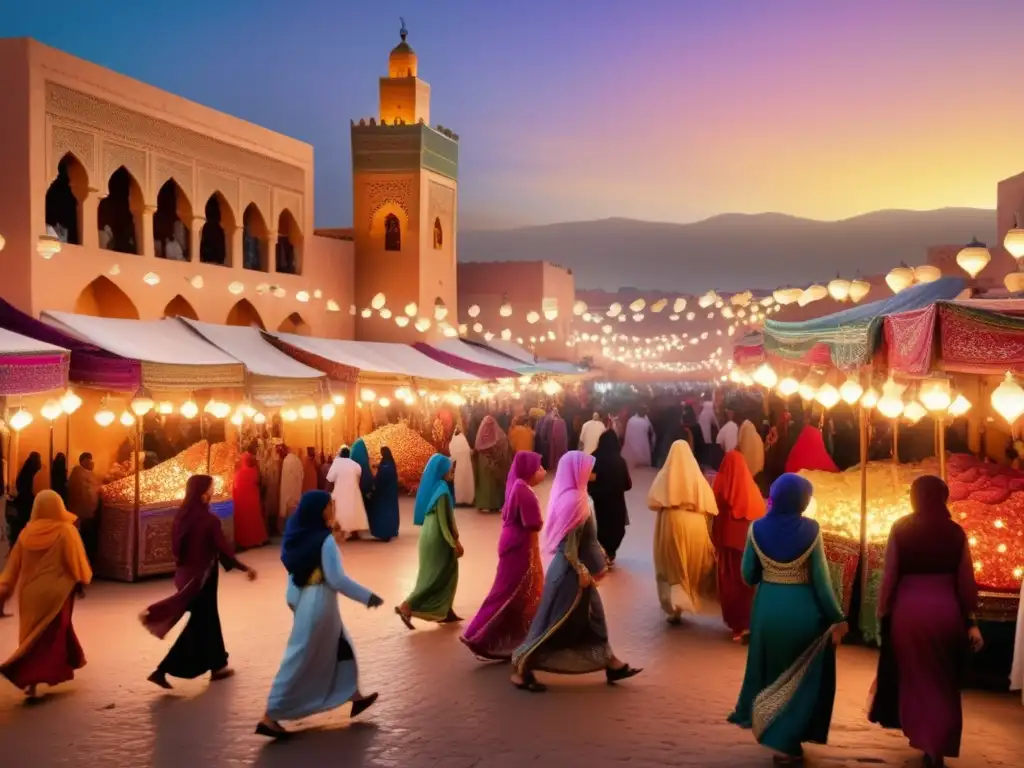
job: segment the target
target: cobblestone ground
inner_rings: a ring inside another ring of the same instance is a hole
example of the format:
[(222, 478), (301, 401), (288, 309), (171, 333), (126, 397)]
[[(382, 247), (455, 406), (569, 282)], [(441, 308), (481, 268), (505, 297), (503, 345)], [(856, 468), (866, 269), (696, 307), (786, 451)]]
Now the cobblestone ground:
[[(261, 574), (254, 584), (233, 573), (221, 579), (221, 611), (235, 678), (218, 683), (184, 682), (166, 694), (144, 681), (168, 645), (145, 634), (135, 617), (146, 604), (169, 593), (169, 580), (156, 580), (133, 585), (98, 583), (76, 608), (76, 627), (90, 661), (76, 681), (49, 692), (40, 702), (27, 704), (6, 683), (0, 683), (0, 765), (14, 768), (68, 765), (171, 768), (210, 766), (294, 766), (500, 768), (526, 766), (770, 766), (770, 755), (755, 745), (750, 734), (726, 724), (743, 672), (744, 650), (732, 643), (717, 617), (709, 615), (677, 629), (665, 625), (657, 605), (651, 561), (652, 516), (643, 505), (651, 474), (641, 471), (630, 499), (632, 520), (617, 570), (601, 583), (614, 647), (621, 657), (646, 670), (637, 678), (612, 689), (599, 676), (553, 679), (549, 694), (532, 696), (509, 686), (506, 666), (479, 664), (458, 641), (459, 628), (425, 626), (410, 634), (390, 610), (413, 585), (416, 565), (416, 530), (411, 524), (411, 500), (403, 500), (403, 533), (395, 543), (345, 543), (342, 554), (349, 574), (387, 598), (386, 608), (371, 612), (346, 600), (341, 607), (360, 659), (364, 691), (379, 690), (381, 701), (358, 722), (349, 721), (347, 708), (308, 720), (300, 736), (285, 744), (269, 744), (252, 734), (290, 631), (290, 614), (283, 601), (285, 576), (273, 547), (243, 555)], [(863, 648), (840, 649), (838, 693), (830, 747), (809, 747), (808, 765), (917, 764), (901, 735), (884, 732), (865, 722), (864, 709), (875, 656)], [(961, 766), (1024, 765), (1023, 709), (1017, 696), (969, 693), (965, 699), (966, 728)], [(471, 617), (491, 584), (499, 518), (460, 509), (459, 523), (466, 550), (455, 609)], [(0, 621), (0, 647), (4, 656), (15, 645), (16, 621)]]

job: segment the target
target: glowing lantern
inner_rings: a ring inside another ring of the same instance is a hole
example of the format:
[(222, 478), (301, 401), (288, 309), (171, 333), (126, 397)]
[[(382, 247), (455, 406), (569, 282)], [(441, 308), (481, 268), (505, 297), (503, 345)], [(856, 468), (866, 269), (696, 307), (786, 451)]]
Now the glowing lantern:
[(1007, 231), (1003, 244), (1004, 248), (1013, 258), (1019, 262), (1021, 258), (1024, 258), (1024, 229), (1019, 228), (1019, 223), (1015, 218), (1014, 227)]
[(483, 331), (483, 326), (481, 323), (477, 322), (472, 326), (472, 330), (476, 333), (482, 333)]
[(41, 409), (41, 415), (46, 419), (51, 422), (58, 418), (63, 412), (60, 402), (55, 399), (50, 399), (45, 402)]
[(332, 403), (326, 403), (321, 406), (320, 413), (321, 417), (326, 420), (332, 420), (336, 414), (336, 406)]
[(443, 330), (443, 335), (447, 338), (456, 338), (459, 334), (458, 330), (451, 326), (446, 326)]
[(1009, 273), (1004, 277), (1004, 284), (1007, 290), (1011, 293), (1019, 293), (1024, 291), (1024, 272), (1017, 271)]
[(310, 299), (310, 295), (308, 291), (303, 290), (296, 293), (295, 299), (302, 303), (308, 303)]
[(587, 312), (588, 308), (586, 302), (581, 300), (576, 300), (573, 307), (573, 312), (575, 316), (580, 316)]
[(666, 298), (662, 298), (653, 303), (650, 308), (651, 312), (655, 313), (659, 313), (663, 311), (666, 307), (668, 302)]
[(501, 339), (505, 341), (511, 340), (512, 334), (510, 329), (503, 329), (501, 332)]
[(379, 310), (379, 315), (382, 319), (387, 320), (392, 318), (392, 314), (391, 310), (386, 307)]
[(1008, 371), (1005, 375), (1004, 381), (999, 386), (991, 395), (991, 403), (994, 409), (1012, 426), (1024, 412), (1024, 392), (1013, 377), (1012, 373)]
[(964, 415), (971, 409), (972, 405), (968, 399), (961, 394), (958, 394), (956, 398), (949, 406), (948, 413), (955, 418), (958, 418)]
[(213, 418), (222, 419), (227, 418), (231, 412), (231, 408), (227, 403), (221, 402), (215, 402), (210, 412), (215, 417)]
[(562, 389), (561, 385), (556, 381), (548, 378), (542, 385), (542, 391), (550, 397), (555, 395), (561, 391)]
[(419, 332), (423, 333), (430, 329), (431, 325), (431, 322), (429, 318), (421, 317), (417, 319), (414, 327)]
[(205, 283), (202, 275), (194, 275), (189, 281), (190, 285), (194, 288), (198, 289), (202, 289)]
[(778, 375), (768, 363), (762, 363), (754, 372), (752, 377), (754, 382), (768, 389), (775, 387), (778, 382)]
[(239, 410), (232, 414), (230, 419), (230, 423), (236, 426), (241, 426), (243, 422), (243, 413)]
[(157, 405), (156, 410), (158, 414), (164, 415), (168, 415), (173, 414), (174, 410), (173, 403), (168, 401), (162, 401)]
[(646, 304), (645, 300), (642, 298), (638, 298), (629, 305), (629, 309), (635, 313), (641, 312), (645, 308)]
[(854, 303), (858, 303), (869, 293), (871, 288), (870, 284), (865, 281), (859, 279), (855, 279), (850, 283), (849, 294), (850, 300)]
[(119, 418), (120, 423), (125, 427), (129, 427), (133, 425), (136, 421), (135, 417), (132, 413), (127, 410), (123, 410)]
[(418, 305), (414, 302), (409, 302), (404, 308), (404, 312), (406, 316), (411, 317), (415, 317), (418, 311)]
[(368, 388), (363, 388), (360, 393), (360, 397), (363, 402), (370, 403), (374, 402), (376, 399), (376, 394), (373, 390)]
[(130, 407), (133, 413), (138, 417), (144, 416), (152, 410), (155, 405), (154, 401), (145, 388), (141, 388), (132, 399), (130, 403)]
[(314, 404), (303, 404), (298, 410), (299, 417), (305, 420), (313, 420), (317, 418), (318, 414), (318, 410)]
[(434, 308), (434, 316), (437, 321), (442, 321), (448, 316), (448, 309), (444, 301), (439, 297), (435, 299)]
[(506, 318), (511, 316), (513, 312), (512, 306), (508, 300), (506, 295), (502, 304), (499, 309), (499, 315)]
[(540, 318), (540, 314), (535, 311), (531, 311), (526, 315), (527, 323), (534, 324), (538, 322)]
[(730, 299), (730, 305), (737, 307), (746, 307), (751, 303), (753, 296), (749, 290), (741, 293), (733, 295)]
[(281, 286), (272, 286), (272, 295), (277, 298), (286, 298), (287, 292), (285, 288)]
[(715, 304), (718, 300), (718, 295), (713, 291), (709, 291), (700, 297), (698, 301), (699, 308), (706, 309)]
[(942, 272), (937, 266), (926, 264), (917, 267), (913, 270), (915, 282), (924, 284), (934, 282), (938, 280), (942, 277)]
[(950, 383), (948, 379), (939, 378), (925, 380), (920, 386), (918, 397), (919, 401), (929, 411), (936, 413), (944, 412), (949, 408), (952, 402)]
[(918, 423), (927, 413), (924, 407), (918, 401), (912, 401), (907, 404), (903, 412), (903, 417), (909, 421), (912, 425)]
[(695, 318), (695, 313), (691, 311), (686, 314), (686, 320), (689, 321), (693, 321)]
[(191, 398), (184, 403), (183, 403), (179, 410), (180, 414), (187, 419), (194, 419), (198, 414), (199, 410), (197, 404)]
[(558, 316), (558, 312), (557, 308), (550, 307), (545, 309), (544, 310), (544, 316), (546, 320), (550, 321), (554, 321)]
[(975, 238), (957, 253), (956, 262), (971, 278), (975, 278), (987, 265), (992, 258), (984, 243), (980, 242)]
[(827, 286), (827, 290), (832, 299), (838, 302), (845, 302), (849, 297), (851, 285), (850, 281), (838, 277), (829, 282)]
[(369, 308), (364, 308), (360, 313), (361, 317), (368, 320), (372, 315), (372, 310)]
[(48, 260), (61, 251), (62, 245), (60, 241), (56, 236), (45, 234), (39, 237), (36, 248), (38, 255), (44, 259)]
[(238, 295), (244, 292), (244, 283), (237, 281), (233, 281), (235, 282), (230, 283), (228, 287), (229, 292), (234, 295)]
[(299, 417), (298, 412), (294, 409), (286, 409), (281, 412), (281, 417), (284, 422), (291, 423), (297, 421)]
[(343, 405), (345, 402), (345, 397), (340, 394), (332, 394), (331, 399), (332, 403), (337, 406)]
[(864, 391), (856, 378), (851, 376), (843, 383), (839, 389), (839, 394), (843, 401), (849, 405), (855, 404), (861, 397)]
[(116, 419), (115, 413), (104, 406), (94, 415), (94, 419), (98, 425), (105, 428), (110, 426)]
[(472, 318), (478, 317), (481, 311), (480, 307), (475, 304), (469, 307), (468, 311), (468, 315)]
[(826, 383), (817, 391), (815, 399), (826, 409), (832, 409), (840, 400), (840, 394), (838, 390), (830, 384)]
[(394, 318), (397, 326), (401, 328), (404, 328), (408, 326), (410, 322), (410, 318), (404, 315), (399, 315)]
[(779, 382), (777, 391), (784, 397), (789, 397), (800, 391), (800, 383), (795, 379), (791, 377), (786, 377)]
[(797, 302), (803, 294), (803, 290), (798, 288), (791, 287), (777, 290), (773, 293), (773, 297), (780, 305), (788, 305)]
[(340, 312), (340, 305), (333, 299), (329, 299), (326, 304), (327, 310), (331, 312)]
[(31, 424), (33, 420), (32, 414), (23, 408), (19, 408), (11, 417), (9, 421), (9, 425), (15, 432), (19, 432)]
[(157, 274), (153, 272), (148, 272), (143, 277), (143, 282), (150, 286), (154, 286), (160, 283), (161, 279)]
[(683, 312), (687, 305), (687, 299), (680, 297), (674, 300), (673, 305), (673, 312), (678, 314)]
[(879, 399), (879, 393), (871, 386), (863, 395), (861, 398), (860, 403), (865, 409), (872, 409), (877, 406)]
[(810, 303), (823, 299), (828, 295), (828, 290), (823, 286), (816, 284), (807, 288), (801, 295), (798, 301), (799, 306), (805, 306)]
[(380, 292), (373, 297), (371, 301), (371, 308), (375, 310), (379, 310), (386, 305), (386, 297), (384, 293)]
[(632, 319), (636, 322), (640, 322), (644, 319), (644, 314), (642, 313), (637, 313), (632, 316)]
[(893, 268), (887, 275), (885, 279), (887, 284), (894, 294), (901, 292), (912, 285), (914, 278), (914, 274), (911, 269), (903, 265)]
[(905, 406), (902, 399), (902, 394), (905, 388), (897, 383), (890, 377), (883, 386), (882, 394), (877, 403), (877, 410), (885, 417), (891, 419), (896, 419), (903, 413)]
[(69, 388), (65, 392), (60, 399), (60, 405), (63, 412), (69, 415), (77, 411), (83, 402), (81, 398)]

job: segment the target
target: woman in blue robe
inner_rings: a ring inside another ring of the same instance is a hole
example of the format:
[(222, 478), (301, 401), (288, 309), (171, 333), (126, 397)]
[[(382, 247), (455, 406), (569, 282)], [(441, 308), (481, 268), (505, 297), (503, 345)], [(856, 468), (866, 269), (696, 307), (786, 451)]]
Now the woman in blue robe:
[(794, 474), (784, 474), (771, 486), (771, 503), (767, 516), (751, 524), (741, 565), (743, 578), (748, 585), (757, 587), (751, 616), (750, 641), (744, 679), (735, 711), (728, 717), (730, 722), (752, 730), (759, 743), (775, 751), (777, 764), (795, 764), (803, 760), (802, 743), (826, 744), (831, 721), (836, 687), (835, 648), (848, 629), (830, 579), (822, 538), (817, 522), (803, 516), (814, 491), (809, 480)]
[(363, 496), (365, 510), (370, 510), (373, 502), (374, 488), (374, 476), (367, 447), (363, 439), (359, 438), (352, 444), (350, 452), (350, 458), (360, 465), (362, 472), (360, 478), (360, 490)]
[(373, 482), (374, 488), (369, 514), (370, 533), (375, 538), (387, 542), (398, 536), (400, 523), (399, 506), (399, 487), (397, 466), (390, 448), (386, 446), (381, 448), (381, 461)]
[(286, 600), (294, 615), (293, 626), (282, 662), (271, 689), (265, 714), (256, 727), (257, 734), (276, 739), (287, 737), (290, 732), (281, 727), (280, 720), (296, 720), (352, 702), (351, 717), (359, 715), (376, 701), (378, 694), (362, 695), (358, 683), (358, 670), (351, 640), (342, 622), (336, 595), (341, 594), (370, 608), (380, 607), (382, 599), (347, 576), (344, 571), (339, 550), (332, 534), (334, 511), (330, 494), (322, 491), (311, 491), (304, 494), (296, 511), (288, 520), (283, 538), (281, 559), (289, 574)]

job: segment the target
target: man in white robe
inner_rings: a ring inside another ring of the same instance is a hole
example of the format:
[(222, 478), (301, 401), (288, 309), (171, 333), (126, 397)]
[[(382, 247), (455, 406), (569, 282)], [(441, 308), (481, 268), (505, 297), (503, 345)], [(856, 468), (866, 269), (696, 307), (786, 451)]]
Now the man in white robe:
[(719, 431), (717, 438), (717, 443), (722, 449), (726, 453), (736, 449), (738, 444), (739, 431), (739, 427), (736, 423), (734, 411), (726, 410), (727, 423), (723, 425)]
[(713, 427), (717, 428), (718, 425), (714, 410), (714, 403), (711, 401), (704, 401), (698, 419), (699, 425), (701, 429), (705, 444), (711, 446), (713, 439)]
[(653, 427), (645, 412), (641, 411), (633, 415), (628, 421), (626, 425), (622, 455), (626, 462), (628, 467), (649, 467), (652, 463), (652, 450), (654, 435)]
[(457, 428), (450, 442), (449, 449), (450, 457), (455, 464), (454, 476), (455, 494), (455, 504), (460, 505), (473, 505), (475, 497), (475, 480), (472, 462), (472, 452), (468, 441), (461, 428)]
[(357, 538), (360, 533), (369, 529), (368, 519), (363, 500), (360, 484), (362, 469), (358, 463), (349, 457), (349, 447), (343, 447), (327, 472), (326, 481), (333, 483), (332, 496), (335, 507), (335, 519), (340, 529), (352, 538)]
[(580, 431), (579, 450), (588, 455), (592, 454), (597, 448), (600, 436), (607, 430), (598, 413), (596, 412), (592, 414), (592, 419), (584, 424)]

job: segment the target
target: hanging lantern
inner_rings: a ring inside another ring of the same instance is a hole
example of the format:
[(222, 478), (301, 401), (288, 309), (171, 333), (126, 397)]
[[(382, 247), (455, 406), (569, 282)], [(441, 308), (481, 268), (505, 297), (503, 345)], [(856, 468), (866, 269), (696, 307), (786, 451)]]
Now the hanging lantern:
[(979, 273), (986, 267), (991, 259), (991, 256), (984, 243), (983, 243), (974, 238), (964, 248), (960, 250), (956, 257), (957, 264), (972, 278), (976, 278)]
[(1003, 381), (991, 396), (991, 405), (1012, 427), (1024, 411), (1024, 391), (1016, 381), (1011, 372), (1007, 371)]
[(923, 284), (934, 282), (938, 280), (942, 277), (942, 272), (936, 265), (926, 264), (914, 268), (913, 272), (915, 282)]
[(360, 313), (362, 318), (367, 319), (372, 316), (372, 309), (368, 308), (364, 308)]
[(447, 338), (456, 338), (459, 334), (458, 330), (452, 326), (448, 325), (444, 327), (442, 333)]
[(849, 405), (854, 405), (861, 397), (864, 391), (858, 380), (852, 376), (843, 383), (839, 389), (839, 394), (843, 401)]
[(674, 300), (673, 305), (673, 312), (677, 314), (682, 313), (685, 309), (687, 305), (687, 301), (684, 297), (679, 297)]
[(299, 416), (297, 411), (293, 408), (289, 408), (281, 411), (281, 419), (285, 422), (292, 423), (298, 420)]
[(891, 419), (896, 419), (904, 412), (905, 405), (902, 399), (902, 395), (905, 387), (895, 382), (890, 375), (890, 377), (883, 386), (882, 394), (877, 403), (877, 410), (885, 417)]
[(587, 312), (588, 308), (587, 303), (582, 300), (578, 300), (574, 302), (573, 311), (574, 315), (578, 316), (582, 316)]
[(809, 402), (815, 399), (817, 392), (817, 388), (812, 375), (809, 375), (801, 382), (798, 390), (801, 398), (805, 401)]
[(379, 315), (382, 319), (387, 320), (392, 318), (392, 314), (391, 310), (386, 307), (379, 310)]
[(503, 298), (503, 302), (499, 309), (499, 316), (506, 318), (511, 316), (513, 312), (513, 308), (506, 295)]
[(340, 312), (340, 305), (333, 299), (328, 299), (326, 303), (326, 307), (328, 311), (333, 312)]
[(298, 414), (301, 419), (308, 420), (315, 420), (318, 415), (318, 410), (314, 404), (303, 404), (298, 410)]
[(788, 398), (800, 391), (800, 382), (791, 377), (786, 377), (779, 382), (777, 390), (779, 394)]
[(228, 285), (228, 291), (234, 295), (238, 295), (244, 292), (245, 288), (244, 284), (238, 281), (234, 281)]
[(901, 265), (891, 270), (887, 275), (885, 279), (887, 284), (894, 294), (901, 292), (913, 284), (914, 274), (912, 270), (904, 265)]
[(210, 413), (215, 417), (213, 418), (222, 419), (227, 418), (231, 412), (231, 407), (227, 403), (218, 401), (214, 403)]
[(383, 292), (379, 292), (372, 298), (370, 307), (374, 310), (379, 310), (386, 305), (386, 297)]
[(9, 425), (15, 432), (19, 432), (31, 424), (33, 420), (31, 413), (23, 408), (19, 408), (9, 419)]
[(65, 392), (60, 399), (61, 408), (64, 413), (70, 415), (77, 411), (83, 402), (81, 398), (69, 388)]
[(430, 318), (421, 317), (417, 319), (417, 320), (414, 326), (417, 331), (423, 333), (430, 329), (432, 324)]
[(136, 419), (134, 415), (128, 410), (123, 410), (119, 418), (121, 425), (125, 427), (129, 427), (135, 424)]
[(401, 328), (404, 328), (408, 326), (410, 322), (410, 317), (403, 315), (399, 315), (394, 318), (396, 325)]
[(815, 398), (825, 409), (830, 409), (837, 405), (840, 400), (840, 394), (838, 390), (830, 384), (826, 383), (817, 392)]
[(151, 411), (155, 404), (147, 389), (144, 387), (139, 389), (130, 402), (130, 407), (132, 411), (136, 416), (141, 418)]
[(157, 273), (153, 272), (147, 272), (143, 277), (143, 282), (150, 286), (154, 286), (160, 283), (161, 279)]
[(613, 302), (609, 307), (606, 314), (609, 317), (616, 317), (622, 312), (622, 308), (621, 304), (617, 302)]
[(773, 297), (778, 304), (783, 305), (788, 305), (797, 302), (804, 292), (799, 288), (787, 287), (788, 288), (779, 289), (773, 292)]
[(858, 278), (850, 282), (849, 295), (850, 300), (854, 303), (859, 303), (870, 291), (871, 287), (869, 283)]
[(38, 238), (36, 249), (39, 256), (44, 259), (48, 260), (61, 251), (62, 246), (61, 242), (56, 236), (45, 234)]
[(778, 382), (778, 375), (768, 363), (763, 363), (755, 370), (752, 377), (754, 382), (768, 389), (775, 387)]
[(481, 311), (480, 306), (475, 304), (470, 306), (468, 310), (468, 314), (471, 318), (475, 318), (479, 316)]
[(161, 415), (169, 415), (173, 414), (174, 410), (174, 406), (172, 402), (168, 401), (161, 401), (156, 407), (156, 412)]
[(244, 420), (244, 415), (240, 410), (236, 410), (232, 415), (230, 419), (230, 423), (235, 426), (238, 427), (242, 425)]
[(448, 314), (448, 309), (443, 300), (439, 297), (435, 299), (434, 308), (434, 319), (440, 322), (444, 320)]
[(199, 409), (197, 405), (191, 397), (187, 401), (183, 403), (178, 412), (186, 419), (193, 419), (198, 415)]
[(630, 312), (639, 313), (645, 308), (646, 304), (645, 300), (642, 298), (638, 298), (629, 305)]
[(46, 419), (51, 422), (58, 418), (63, 412), (60, 402), (55, 399), (50, 399), (45, 402), (41, 409), (41, 415)]
[(948, 408), (948, 413), (955, 418), (961, 417), (964, 415), (971, 409), (972, 405), (963, 394), (958, 394)]
[(832, 299), (838, 302), (845, 302), (849, 297), (851, 282), (838, 276), (827, 284), (827, 290)]
[(1004, 278), (1004, 285), (1009, 292), (1015, 294), (1024, 291), (1024, 272), (1017, 271), (1008, 273)]
[(418, 311), (418, 307), (415, 302), (411, 302), (406, 304), (403, 311), (407, 317), (415, 317)]
[(669, 301), (665, 298), (661, 298), (653, 303), (650, 307), (650, 311), (653, 313), (661, 313), (666, 307)]
[(1015, 215), (1014, 227), (1007, 231), (1003, 244), (1004, 248), (1013, 258), (1019, 262), (1024, 256), (1024, 229), (1019, 228), (1019, 223)]
[(927, 412), (923, 405), (915, 400), (907, 404), (903, 412), (903, 417), (912, 425), (917, 424), (927, 413)]
[(749, 290), (730, 297), (730, 305), (737, 307), (746, 307), (751, 303), (753, 296)]
[(94, 419), (98, 425), (104, 428), (109, 427), (116, 419), (115, 413), (107, 407), (104, 400), (100, 410), (95, 413)]
[(558, 312), (557, 308), (553, 307), (548, 308), (544, 309), (544, 316), (546, 320), (551, 321), (556, 320), (558, 316)]
[(266, 418), (264, 414), (258, 411), (253, 418), (254, 424), (261, 425), (266, 423)]
[(921, 382), (918, 394), (918, 400), (929, 412), (938, 413), (946, 411), (950, 406), (952, 402), (950, 383), (948, 379), (935, 377)]
[(510, 341), (512, 337), (511, 330), (506, 328), (501, 331), (501, 339), (504, 341)]
[(873, 387), (869, 387), (860, 399), (860, 403), (863, 408), (870, 410), (877, 406), (879, 399), (879, 394)]
[(526, 319), (529, 324), (536, 324), (540, 319), (540, 315), (535, 311), (531, 311), (526, 314)]

